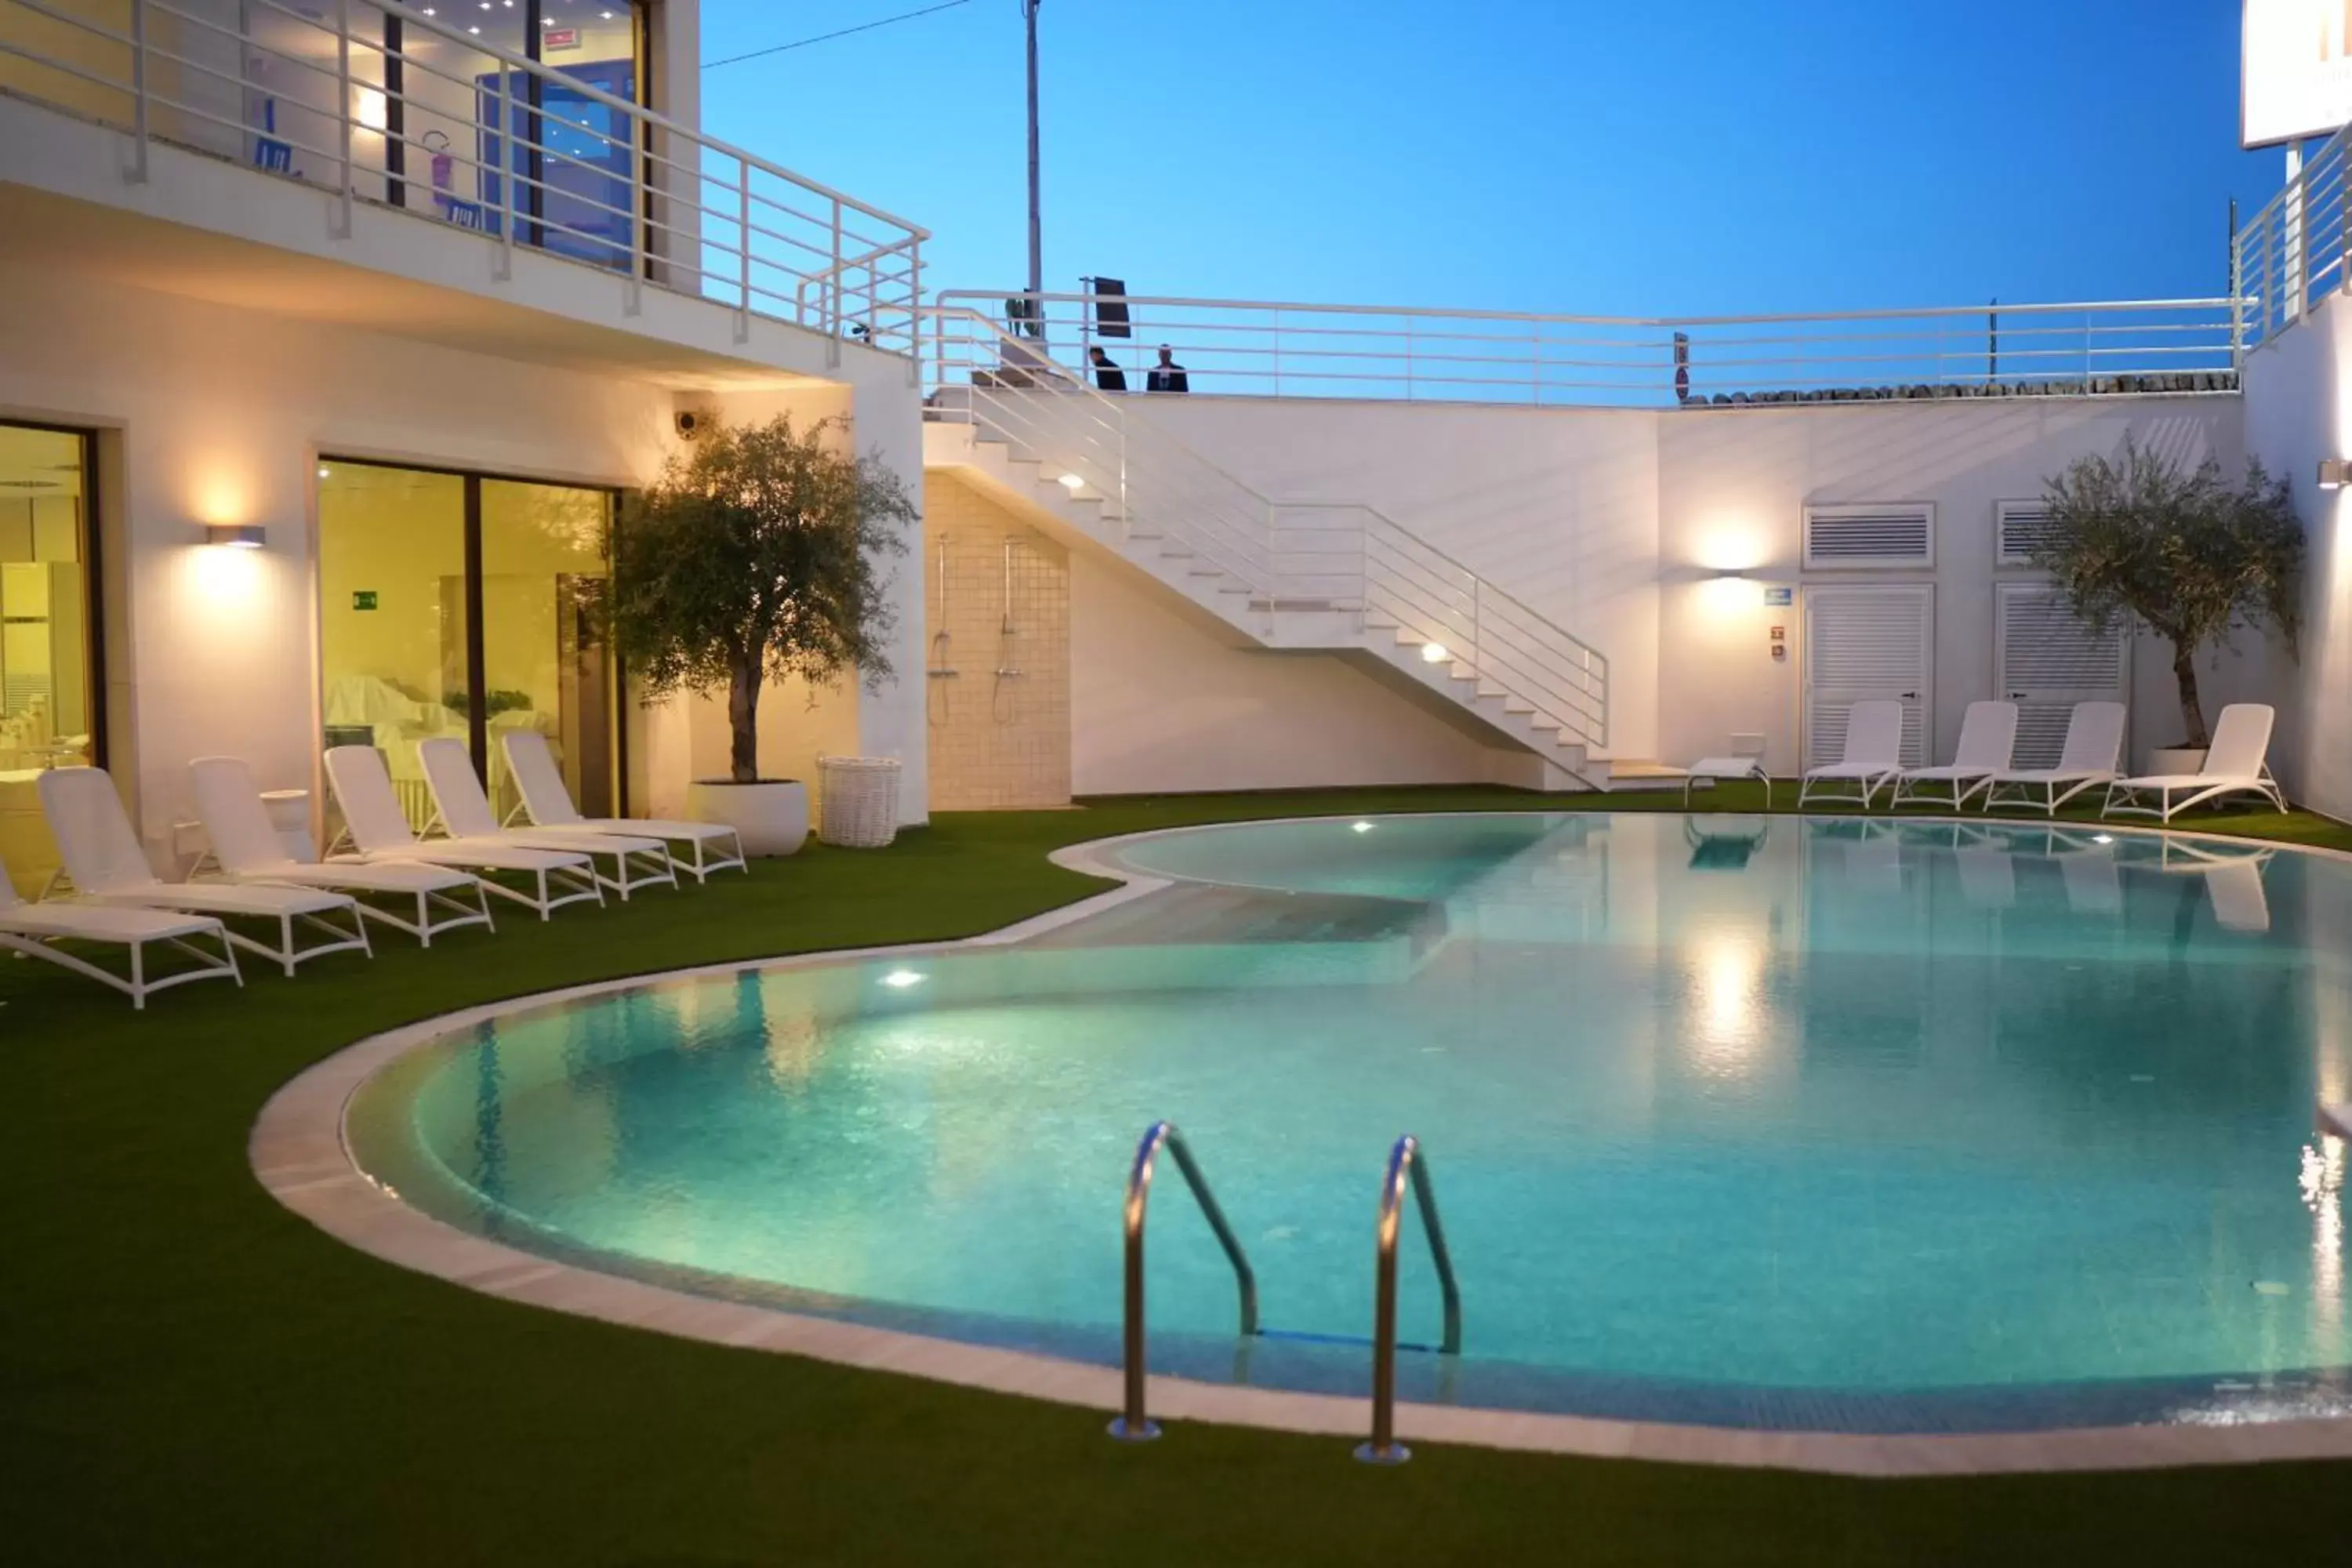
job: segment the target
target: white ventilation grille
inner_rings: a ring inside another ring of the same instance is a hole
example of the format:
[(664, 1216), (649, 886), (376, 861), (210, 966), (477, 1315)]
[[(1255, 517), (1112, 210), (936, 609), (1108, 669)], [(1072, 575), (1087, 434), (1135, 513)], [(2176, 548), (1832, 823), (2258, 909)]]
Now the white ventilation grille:
[(1808, 506), (1805, 510), (1803, 564), (1809, 568), (1927, 568), (1934, 566), (1934, 505), (1925, 502)]
[(2034, 552), (2048, 541), (2051, 526), (2047, 504), (2040, 500), (2008, 500), (1995, 503), (1998, 563), (2002, 566), (2031, 566)]

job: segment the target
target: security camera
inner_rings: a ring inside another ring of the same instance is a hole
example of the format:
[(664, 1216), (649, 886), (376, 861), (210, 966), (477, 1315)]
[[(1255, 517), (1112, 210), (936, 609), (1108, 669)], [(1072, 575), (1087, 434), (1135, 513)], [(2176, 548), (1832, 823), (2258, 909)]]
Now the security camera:
[(695, 410), (679, 410), (675, 416), (675, 429), (679, 439), (688, 441), (696, 439), (702, 431), (706, 417)]

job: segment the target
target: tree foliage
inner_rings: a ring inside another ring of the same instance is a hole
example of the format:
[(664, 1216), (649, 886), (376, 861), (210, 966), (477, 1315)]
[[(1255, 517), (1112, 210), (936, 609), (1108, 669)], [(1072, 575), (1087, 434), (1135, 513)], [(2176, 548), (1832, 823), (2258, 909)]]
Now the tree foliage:
[(2117, 458), (2087, 455), (2044, 485), (2049, 528), (2032, 559), (2049, 574), (2079, 618), (2097, 632), (2120, 626), (2151, 633), (2170, 643), (2188, 746), (2202, 748), (2210, 741), (2199, 698), (2194, 657), (2209, 645), (2225, 645), (2239, 628), (2277, 633), (2290, 654), (2295, 651), (2300, 627), (2305, 534), (2285, 483), (2250, 460), (2242, 484), (2230, 487), (2218, 462), (2209, 458), (2193, 468), (2138, 446), (2127, 435)]
[(762, 682), (799, 677), (812, 685), (829, 685), (856, 668), (871, 689), (893, 674), (886, 648), (896, 622), (877, 558), (907, 549), (899, 529), (920, 516), (900, 479), (873, 454), (858, 458), (838, 448), (828, 419), (797, 430), (787, 415), (763, 425), (716, 426), (671, 457), (659, 481), (624, 502), (614, 542), (614, 572), (606, 615), (614, 644), (646, 701), (681, 692), (729, 694), (733, 782), (757, 782), (757, 712)]

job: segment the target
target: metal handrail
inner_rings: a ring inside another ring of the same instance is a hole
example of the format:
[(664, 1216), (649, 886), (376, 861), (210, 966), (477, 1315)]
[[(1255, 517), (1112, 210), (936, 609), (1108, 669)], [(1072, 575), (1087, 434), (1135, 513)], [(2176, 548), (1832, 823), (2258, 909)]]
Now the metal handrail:
[(1405, 1187), (1410, 1182), (1429, 1242), (1443, 1294), (1444, 1321), (1441, 1353), (1457, 1356), (1461, 1347), (1461, 1316), (1459, 1290), (1431, 1181), (1426, 1156), (1413, 1134), (1404, 1134), (1393, 1146), (1383, 1179), (1376, 1235), (1376, 1280), (1372, 1388), (1372, 1426), (1370, 1440), (1353, 1450), (1358, 1460), (1393, 1466), (1410, 1459), (1410, 1449), (1394, 1439), (1398, 1247)]
[[(1350, 513), (1348, 548), (1322, 552), (1323, 563), (1346, 560), (1350, 570), (1308, 572), (1307, 578), (1354, 580), (1357, 610), (1390, 616), (1421, 640), (1442, 644), (1458, 667), (1530, 705), (1540, 721), (1557, 727), (1562, 743), (1609, 743), (1607, 657), (1450, 553), (1363, 501), (1290, 501), (1269, 497), (1205, 458), (1148, 416), (1148, 400), (1105, 394), (1078, 368), (1060, 363), (1042, 340), (1015, 336), (977, 310), (942, 306), (930, 309), (935, 347), (924, 368), (937, 389), (929, 417), (970, 423), (1024, 455), (1062, 468), (1099, 496), (1125, 531), (1144, 521), (1247, 590), (1246, 614), (1264, 608), (1271, 636), (1286, 602), (1319, 596), (1288, 592), (1293, 584), (1281, 562), (1284, 512)], [(954, 371), (965, 373), (969, 385), (950, 382)]]
[[(1195, 395), (1507, 402), (1541, 405), (1694, 406), (1895, 395), (2011, 395), (2053, 389), (2095, 392), (2228, 390), (2236, 368), (2241, 304), (2233, 298), (2010, 304), (1756, 316), (1633, 317), (1126, 295), (1127, 335), (1107, 341), (1094, 335), (1096, 294), (1042, 292), (1002, 296), (1037, 335), (1081, 353), (1103, 346), (1118, 353), (1164, 342), (1178, 353)], [(994, 291), (947, 290), (934, 296), (942, 309), (997, 301)]]
[(2299, 320), (2327, 290), (2352, 288), (2352, 128), (2347, 126), (2289, 167), (2294, 171), (2277, 194), (2234, 236), (2231, 254), (2233, 279), (2238, 299), (2237, 329), (2241, 353), (2260, 346)]
[(1108, 1427), (1112, 1436), (1128, 1441), (1148, 1441), (1160, 1436), (1160, 1428), (1146, 1415), (1146, 1364), (1144, 1231), (1150, 1191), (1158, 1154), (1165, 1147), (1171, 1155), (1234, 1269), (1239, 1294), (1239, 1334), (1246, 1339), (1258, 1333), (1256, 1279), (1239, 1241), (1209, 1187), (1183, 1138), (1172, 1122), (1161, 1120), (1149, 1128), (1139, 1142), (1127, 1185), (1123, 1213), (1125, 1238), (1123, 1350), (1124, 1368), (1124, 1403), (1122, 1414)]
[[(130, 178), (148, 178), (147, 142), (168, 139), (216, 153), (226, 138), (257, 139), (310, 161), (311, 169), (271, 171), (330, 187), (340, 200), (336, 237), (349, 237), (351, 207), (360, 201), (479, 229), (495, 215), (502, 253), (521, 244), (603, 268), (628, 279), (732, 306), (742, 315), (791, 321), (911, 356), (919, 342), (921, 245), (929, 232), (889, 213), (396, 0), (339, 0), (323, 10), (256, 0), (214, 16), (204, 0), (127, 0), (127, 31), (37, 0), (0, 0), (0, 12), (19, 11), (107, 47), (102, 64), (63, 58), (78, 50), (0, 34), (0, 57), (26, 64), (12, 90), (38, 102), (44, 72), (124, 95), (93, 110), (85, 93), (54, 106), (127, 130), (133, 141)], [(399, 114), (410, 102), (425, 121), (446, 115), (416, 88), (439, 83), (475, 91), (472, 65), (459, 77), (415, 46), (429, 37), (464, 50), (467, 60), (495, 63), (495, 153), (425, 144)], [(276, 103), (288, 123), (263, 128), (251, 121), (253, 61), (278, 64), (299, 87)], [(436, 189), (409, 168), (430, 153), (484, 185), (440, 210)], [(518, 94), (532, 79), (618, 119), (613, 132)], [(625, 172), (584, 160), (559, 142), (561, 133), (626, 159)], [(264, 24), (331, 42), (313, 58)], [(559, 190), (553, 174), (583, 168), (606, 184)], [(394, 48), (372, 19), (397, 16), (405, 45)], [(581, 227), (541, 209), (555, 197), (590, 226)], [(207, 56), (232, 45), (238, 61), (226, 68)], [(390, 85), (394, 63), (404, 77), (401, 90)], [(516, 240), (519, 216), (534, 237)]]

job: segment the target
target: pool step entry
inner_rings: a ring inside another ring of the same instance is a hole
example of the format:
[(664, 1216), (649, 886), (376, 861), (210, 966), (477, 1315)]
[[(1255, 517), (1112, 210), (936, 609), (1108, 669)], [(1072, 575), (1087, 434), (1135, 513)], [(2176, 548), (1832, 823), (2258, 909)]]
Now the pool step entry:
[[(1376, 1229), (1375, 1331), (1369, 1342), (1351, 1336), (1263, 1330), (1259, 1324), (1256, 1280), (1244, 1249), (1177, 1127), (1161, 1120), (1145, 1131), (1130, 1169), (1124, 1203), (1123, 1407), (1108, 1428), (1113, 1438), (1141, 1443), (1160, 1437), (1162, 1429), (1148, 1417), (1144, 1238), (1150, 1191), (1160, 1152), (1170, 1152), (1234, 1268), (1239, 1297), (1239, 1336), (1369, 1345), (1373, 1353), (1371, 1437), (1353, 1450), (1358, 1460), (1379, 1465), (1402, 1464), (1411, 1453), (1394, 1436), (1397, 1337), (1397, 1250), (1408, 1187), (1419, 1210), (1441, 1286), (1444, 1308), (1443, 1339), (1435, 1352), (1458, 1357), (1461, 1342), (1461, 1310), (1458, 1287), (1423, 1150), (1412, 1133), (1401, 1136), (1393, 1145), (1384, 1172)], [(1426, 1352), (1433, 1347), (1412, 1345), (1401, 1347)]]

